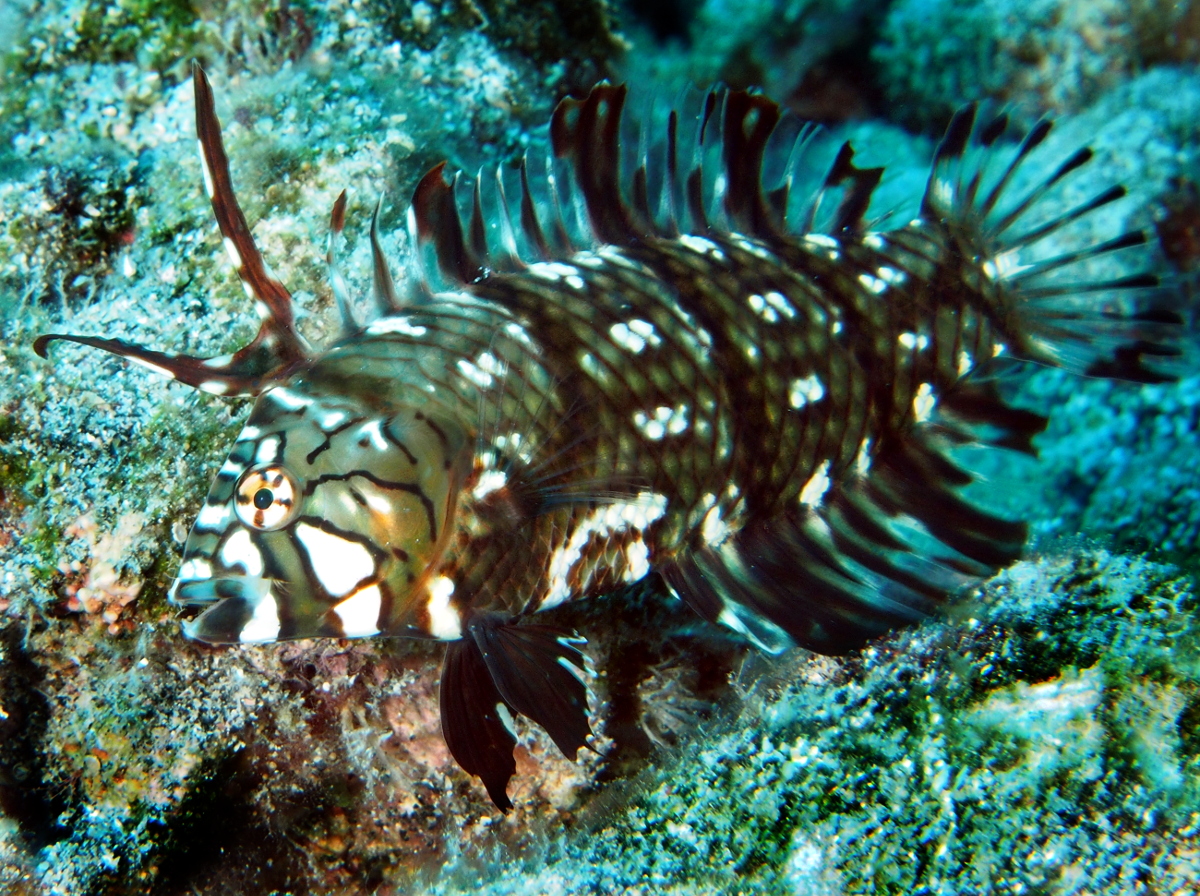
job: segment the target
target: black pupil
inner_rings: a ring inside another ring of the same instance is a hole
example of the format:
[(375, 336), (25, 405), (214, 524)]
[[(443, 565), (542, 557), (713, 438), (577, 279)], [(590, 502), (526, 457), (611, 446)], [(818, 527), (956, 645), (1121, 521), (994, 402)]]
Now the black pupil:
[(272, 491), (267, 488), (260, 488), (255, 494), (253, 498), (253, 504), (257, 509), (264, 510), (270, 507), (274, 501), (274, 496)]

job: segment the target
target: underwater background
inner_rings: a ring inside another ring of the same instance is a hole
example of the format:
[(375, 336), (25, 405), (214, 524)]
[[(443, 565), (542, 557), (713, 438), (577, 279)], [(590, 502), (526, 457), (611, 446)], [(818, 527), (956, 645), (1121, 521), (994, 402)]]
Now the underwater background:
[(1038, 462), (1011, 460), (991, 471), (996, 500), (1030, 519), (1037, 537), (1025, 559), (988, 583), (949, 619), (881, 639), (861, 653), (833, 659), (796, 650), (772, 659), (652, 598), (599, 600), (562, 617), (588, 635), (601, 751), (568, 763), (539, 728), (523, 728), (510, 815), (496, 813), (479, 784), (454, 766), (437, 727), (437, 648), (382, 639), (214, 649), (183, 640), (165, 596), (188, 528), (249, 404), (198, 394), (99, 352), (58, 345), (49, 364), (33, 355), (32, 338), (50, 330), (110, 336), (207, 357), (246, 341), (256, 324), (213, 225), (195, 147), (190, 60), (199, 59), (213, 80), (236, 188), (264, 255), (307, 313), (300, 327), (318, 345), (337, 332), (323, 256), (329, 210), (343, 187), (350, 191), (344, 273), (358, 296), (370, 293), (369, 213), (382, 193), (385, 249), (395, 261), (407, 257), (404, 207), (417, 178), (441, 159), (472, 173), (539, 147), (554, 102), (604, 76), (670, 97), (686, 83), (753, 85), (854, 143), (860, 164), (888, 166), (879, 201), (901, 207), (920, 198), (935, 137), (959, 104), (989, 98), (1027, 125), (1051, 113), (1063, 152), (1090, 143), (1089, 185), (1125, 184), (1132, 198), (1097, 228), (1155, 227), (1162, 271), (1189, 289), (1200, 250), (1200, 3), (1147, 0), (665, 0), (661, 3), (335, 0), (325, 3), (278, 0), (0, 0), (0, 894), (389, 893), (565, 894), (1184, 894), (1200, 893), (1200, 641), (1193, 576), (1200, 556), (1200, 374), (1171, 385), (1136, 386), (1032, 370), (1010, 384), (1024, 406), (1051, 414)]

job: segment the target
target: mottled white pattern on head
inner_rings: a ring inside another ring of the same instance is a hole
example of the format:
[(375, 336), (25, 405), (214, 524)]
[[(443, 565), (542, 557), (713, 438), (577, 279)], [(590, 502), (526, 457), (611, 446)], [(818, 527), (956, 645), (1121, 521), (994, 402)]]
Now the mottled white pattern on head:
[(380, 611), (382, 604), (382, 596), (378, 586), (373, 584), (356, 592), (335, 606), (333, 611), (341, 621), (345, 636), (349, 638), (366, 637), (378, 634), (380, 630), (378, 626)]
[(220, 559), (227, 568), (232, 568), (240, 565), (247, 575), (256, 576), (261, 575), (264, 567), (261, 553), (253, 543), (249, 532), (242, 528), (238, 528), (225, 540), (220, 552)]
[(312, 404), (313, 399), (282, 387), (275, 387), (263, 393), (263, 397), (267, 398), (287, 410), (292, 411), (300, 410)]
[(258, 447), (256, 454), (256, 462), (260, 464), (268, 463), (272, 463), (277, 460), (280, 443), (280, 438), (272, 436), (262, 440)]
[(382, 433), (382, 421), (378, 419), (374, 419), (366, 422), (359, 427), (358, 431), (360, 438), (367, 437), (374, 449), (381, 451), (387, 450), (388, 444)]
[(322, 586), (333, 596), (343, 596), (375, 572), (375, 564), (370, 552), (363, 545), (304, 523), (299, 523), (294, 531), (307, 553), (310, 565)]
[(203, 506), (196, 518), (194, 526), (199, 529), (213, 531), (220, 531), (233, 516), (227, 503), (221, 504), (207, 504)]
[(177, 581), (194, 581), (211, 579), (213, 573), (211, 565), (208, 561), (196, 558), (192, 558), (183, 562), (177, 575)]
[(277, 601), (268, 587), (254, 602), (251, 617), (243, 627), (238, 640), (242, 643), (269, 643), (277, 640), (280, 632), (280, 624)]

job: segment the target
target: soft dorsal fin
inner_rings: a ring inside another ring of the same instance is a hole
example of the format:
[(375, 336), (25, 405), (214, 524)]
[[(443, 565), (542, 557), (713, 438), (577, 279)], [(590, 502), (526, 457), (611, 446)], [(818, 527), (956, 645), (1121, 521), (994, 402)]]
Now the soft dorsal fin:
[(283, 380), (309, 361), (308, 349), (296, 329), (291, 294), (270, 272), (255, 243), (234, 192), (211, 87), (203, 69), (195, 61), (192, 66), (196, 109), (196, 125), (205, 185), (228, 254), (248, 295), (255, 299), (263, 321), (254, 339), (232, 355), (211, 359), (151, 350), (122, 340), (61, 334), (42, 335), (33, 345), (38, 356), (45, 357), (49, 343), (56, 340), (70, 341), (108, 351), (201, 390), (224, 395), (256, 395), (272, 383)]
[(955, 461), (953, 449), (965, 445), (1000, 447), (1033, 453), (1031, 439), (1045, 427), (1045, 417), (1007, 405), (989, 380), (966, 378), (946, 394), (934, 419), (897, 432), (875, 448), (865, 449), (852, 470), (821, 471), (814, 477), (814, 493), (776, 515), (744, 528), (719, 545), (702, 547), (682, 555), (663, 568), (663, 577), (672, 590), (705, 618), (730, 625), (773, 653), (795, 644), (826, 654), (845, 653), (890, 630), (939, 614), (958, 594), (1017, 560), (1027, 540), (1027, 524), (1002, 517), (964, 492), (975, 477)]
[[(417, 187), (412, 204), (412, 228), (418, 247), (431, 247), (437, 270), (421, 270), (423, 280), (436, 274), (460, 287), (495, 272), (517, 271), (528, 263), (553, 260), (599, 245), (631, 245), (648, 239), (690, 234), (737, 232), (771, 242), (789, 234), (818, 230), (859, 232), (883, 169), (855, 167), (849, 146), (844, 143), (834, 159), (816, 162), (808, 157), (815, 131), (761, 94), (720, 88), (679, 98), (660, 130), (648, 102), (632, 103), (626, 86), (599, 83), (583, 99), (564, 98), (551, 117), (549, 154), (523, 159), (511, 191), (502, 170), (496, 172), (496, 186), (480, 177), (470, 190), (457, 188), (458, 178), (447, 180), (444, 162), (428, 172)], [(498, 234), (498, 250), (488, 246), (489, 227)]]

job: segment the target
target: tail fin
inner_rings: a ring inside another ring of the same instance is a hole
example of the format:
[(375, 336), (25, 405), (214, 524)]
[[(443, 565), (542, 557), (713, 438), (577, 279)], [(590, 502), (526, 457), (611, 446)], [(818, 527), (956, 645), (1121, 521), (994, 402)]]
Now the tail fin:
[(995, 285), (1010, 356), (1059, 367), (1081, 374), (1145, 382), (1175, 380), (1184, 369), (1183, 291), (1156, 275), (1149, 245), (1150, 229), (1134, 229), (1097, 241), (1094, 232), (1102, 223), (1095, 213), (1124, 199), (1127, 189), (1116, 184), (1074, 200), (1082, 192), (1075, 175), (1094, 158), (1090, 147), (1079, 148), (1053, 167), (1029, 165), (1031, 158), (1046, 154), (1052, 123), (1043, 119), (1026, 134), (1013, 152), (997, 145), (1009, 126), (1005, 114), (981, 117), (976, 106), (967, 106), (955, 115), (936, 152), (921, 209), (922, 218), (944, 224), (967, 256), (981, 259), (983, 274)]

